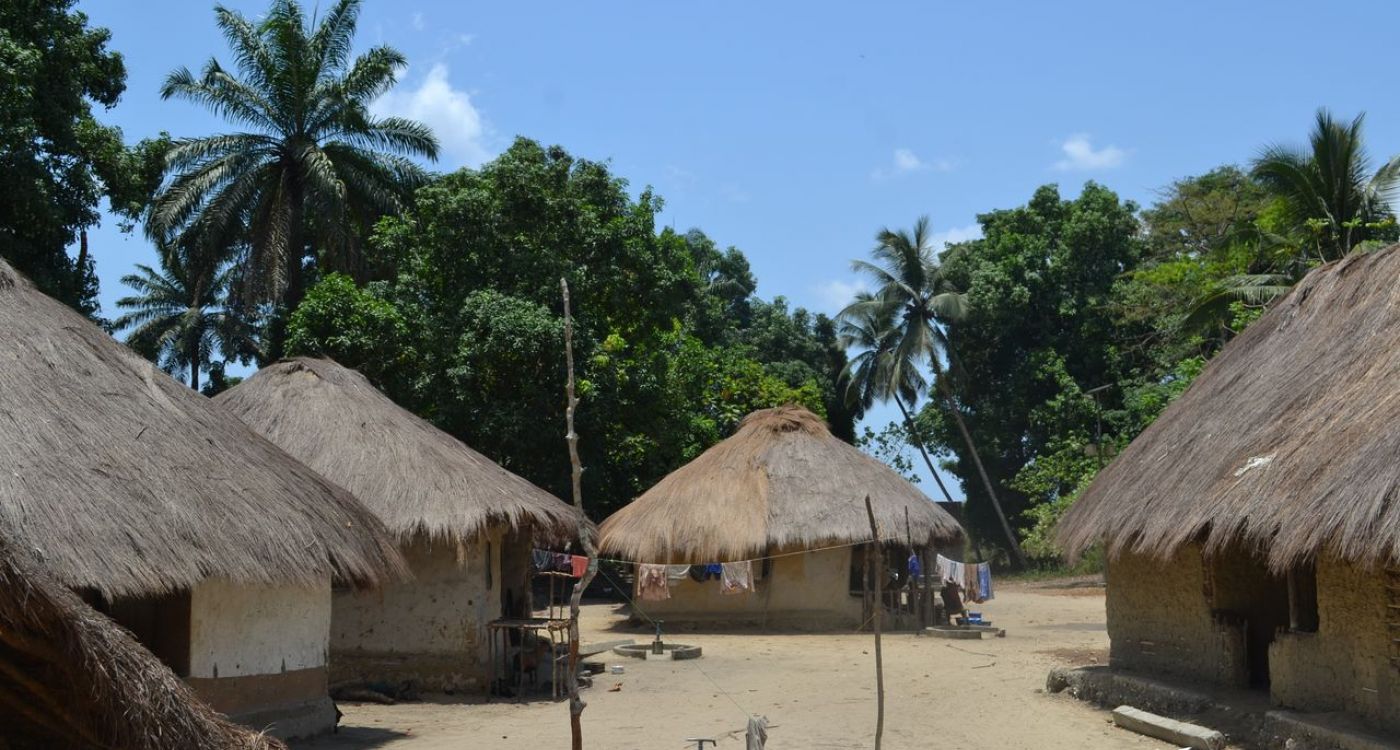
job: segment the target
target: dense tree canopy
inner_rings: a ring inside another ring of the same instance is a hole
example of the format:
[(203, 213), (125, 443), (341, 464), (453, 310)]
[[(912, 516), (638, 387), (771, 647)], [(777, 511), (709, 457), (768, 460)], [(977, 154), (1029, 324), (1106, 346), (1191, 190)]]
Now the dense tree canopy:
[[(99, 221), (99, 201), (111, 191), (126, 191), (132, 168), (119, 129), (101, 124), (92, 113), (94, 105), (111, 108), (125, 88), (125, 69), (121, 55), (106, 48), (111, 34), (105, 29), (88, 27), (86, 15), (72, 10), (73, 0), (16, 0), (0, 4), (0, 175), (0, 255), (30, 277), (44, 291), (90, 315), (96, 313), (97, 282), (84, 231)], [(72, 245), (79, 244), (77, 255), (68, 254)], [(116, 208), (126, 207), (126, 201), (117, 199)]]
[[(443, 177), (417, 191), (412, 211), (381, 222), (372, 243), (372, 260), (388, 280), (358, 287), (346, 276), (330, 276), (311, 289), (288, 325), (288, 353), (324, 353), (365, 372), (400, 402), (525, 476), (561, 494), (568, 487), (563, 435), (564, 379), (559, 278), (568, 278), (574, 300), (578, 373), (583, 402), (578, 415), (587, 491), (600, 518), (724, 436), (752, 409), (796, 402), (822, 413), (836, 398), (835, 376), (845, 364), (828, 319), (752, 297), (755, 282), (741, 251), (720, 250), (698, 230), (683, 235), (654, 228), (660, 201), (646, 189), (636, 195), (603, 164), (575, 158), (563, 150), (522, 139), (480, 170), (463, 170)], [(836, 427), (851, 436), (854, 417), (842, 411)]]

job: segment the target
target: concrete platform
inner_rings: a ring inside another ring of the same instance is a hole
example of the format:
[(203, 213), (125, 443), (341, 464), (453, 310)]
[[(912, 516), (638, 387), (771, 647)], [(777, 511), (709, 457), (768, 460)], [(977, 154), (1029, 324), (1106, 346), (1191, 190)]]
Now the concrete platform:
[(1306, 713), (1279, 709), (1272, 705), (1267, 695), (1257, 691), (1198, 688), (1103, 666), (1052, 669), (1047, 678), (1046, 692), (1061, 693), (1110, 709), (1125, 705), (1181, 721), (1186, 721), (1219, 730), (1232, 746), (1270, 750), (1400, 750), (1400, 738), (1386, 736), (1349, 715), (1338, 713)]

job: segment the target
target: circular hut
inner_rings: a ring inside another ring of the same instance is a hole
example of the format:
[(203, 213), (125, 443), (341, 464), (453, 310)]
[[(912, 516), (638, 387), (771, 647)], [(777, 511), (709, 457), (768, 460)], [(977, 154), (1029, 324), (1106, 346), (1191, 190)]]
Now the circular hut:
[(284, 450), (351, 492), (384, 521), (397, 538), (415, 578), (365, 595), (347, 591), (336, 593), (332, 619), (331, 662), (334, 681), (413, 682), (419, 689), (436, 691), (486, 688), (489, 623), (501, 617), (529, 617), (531, 548), (573, 538), (578, 530), (577, 512), (551, 494), (516, 475), (394, 403), (361, 374), (327, 359), (296, 358), (274, 363), (215, 399)]
[(38, 292), (30, 282), (0, 260), (0, 467), (0, 523), (15, 546), (35, 552), (45, 572), (131, 632), (214, 708), (242, 721), (288, 736), (314, 733), (334, 726), (335, 710), (328, 696), (325, 666), (333, 579), (368, 586), (404, 572), (402, 560), (382, 523), (348, 494), (281, 451), (206, 398), (180, 384), (66, 306)]
[(1266, 691), (1275, 705), (1304, 711), (1347, 712), (1388, 732), (1400, 731), (1400, 245), (1368, 253), (1355, 253), (1311, 272), (1265, 314), (1222, 348), (1187, 389), (1091, 483), (1059, 523), (1059, 541), (1073, 553), (1101, 544), (1108, 555), (1106, 598), (1111, 667), (1189, 682)]
[(236, 725), (207, 706), (194, 692), (125, 631), (53, 580), (27, 551), (13, 547), (4, 531), (0, 530), (0, 617), (0, 717), (4, 720), (4, 747), (19, 750), (62, 747), (99, 747), (114, 750), (186, 750), (193, 747), (214, 750), (284, 750), (285, 746), (273, 738)]
[[(641, 563), (687, 565), (693, 569), (669, 582), (669, 598), (638, 603), (648, 617), (674, 623), (756, 624), (809, 629), (857, 627), (866, 620), (871, 606), (864, 550), (873, 537), (864, 498), (869, 497), (880, 536), (892, 549), (885, 557), (902, 568), (909, 552), (921, 553), (961, 538), (961, 527), (921, 491), (880, 462), (832, 435), (823, 420), (801, 407), (789, 406), (752, 412), (733, 435), (674, 472), (601, 524), (599, 554)], [(702, 565), (750, 560), (755, 589), (749, 594), (726, 595), (712, 576), (694, 575)]]

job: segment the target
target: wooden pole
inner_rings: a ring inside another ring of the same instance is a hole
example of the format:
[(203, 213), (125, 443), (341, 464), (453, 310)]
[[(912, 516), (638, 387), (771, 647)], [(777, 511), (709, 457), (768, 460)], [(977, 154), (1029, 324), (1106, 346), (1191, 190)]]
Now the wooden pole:
[(579, 538), (588, 562), (584, 575), (575, 585), (570, 601), (568, 674), (567, 679), (569, 697), (572, 750), (583, 750), (581, 715), (587, 704), (580, 698), (578, 683), (579, 644), (580, 638), (578, 621), (582, 594), (596, 575), (598, 563), (594, 541), (583, 508), (581, 485), (582, 469), (577, 447), (578, 438), (574, 424), (575, 413), (579, 400), (576, 395), (572, 338), (573, 332), (569, 288), (566, 279), (560, 278), (563, 299), (565, 346), (567, 373), (566, 439), (571, 465), (571, 479), (573, 504), (578, 513)]
[(882, 741), (884, 718), (884, 687), (881, 642), (881, 618), (883, 606), (882, 588), (883, 584), (883, 557), (880, 536), (869, 495), (864, 499), (872, 534), (875, 563), (875, 609), (873, 619), (877, 689), (877, 720), (874, 749), (880, 750)]

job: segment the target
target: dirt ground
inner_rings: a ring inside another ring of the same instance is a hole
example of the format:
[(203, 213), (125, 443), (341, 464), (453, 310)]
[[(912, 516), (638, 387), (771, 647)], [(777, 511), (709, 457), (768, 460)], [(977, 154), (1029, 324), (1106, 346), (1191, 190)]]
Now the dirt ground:
[[(1058, 664), (1104, 661), (1108, 647), (1102, 589), (1057, 589), (1021, 585), (1001, 587), (995, 600), (979, 606), (985, 617), (1008, 630), (1005, 638), (951, 641), (902, 633), (883, 636), (887, 704), (883, 747), (893, 750), (934, 747), (955, 750), (1025, 750), (1170, 747), (1111, 726), (1107, 713), (1042, 691), (1048, 669)], [(640, 661), (608, 655), (607, 664), (624, 664), (625, 675), (599, 674), (594, 687), (584, 691), (583, 731), (586, 747), (613, 750), (683, 749), (688, 737), (716, 737), (719, 750), (743, 748), (747, 714), (765, 715), (770, 721), (768, 748), (870, 748), (876, 720), (873, 639), (870, 634), (788, 635), (753, 633), (683, 633), (672, 640), (703, 646), (705, 656), (695, 661)], [(568, 747), (569, 722), (567, 702), (467, 703), (442, 701), (395, 705), (345, 704), (340, 733), (295, 745), (310, 750), (493, 748), (534, 750)], [(624, 627), (621, 609), (602, 604), (585, 606), (582, 622), (584, 643), (632, 637), (644, 643), (651, 635)]]

